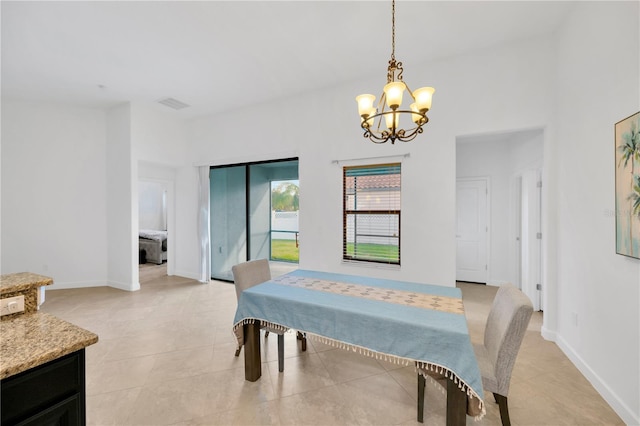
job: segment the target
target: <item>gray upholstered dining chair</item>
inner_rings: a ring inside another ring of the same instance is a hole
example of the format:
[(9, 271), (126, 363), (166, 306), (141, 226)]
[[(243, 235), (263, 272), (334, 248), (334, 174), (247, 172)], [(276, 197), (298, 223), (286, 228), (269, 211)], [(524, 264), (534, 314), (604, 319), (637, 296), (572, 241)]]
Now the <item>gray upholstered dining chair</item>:
[[(237, 300), (239, 300), (242, 292), (247, 289), (256, 285), (270, 280), (271, 276), (268, 259), (260, 259), (245, 262), (232, 267)], [(282, 331), (271, 328), (267, 326), (261, 326), (265, 331), (265, 337), (267, 337), (270, 331), (278, 334), (278, 363), (280, 372), (284, 371), (284, 336)], [(306, 337), (301, 335), (298, 331), (298, 338), (302, 340), (302, 351), (306, 350)], [(235, 351), (235, 356), (240, 356), (241, 346)]]
[[(495, 400), (498, 405), (503, 426), (510, 426), (510, 421), (507, 400), (511, 376), (517, 355), (533, 312), (532, 304), (528, 297), (512, 284), (507, 284), (500, 287), (495, 297), (486, 323), (483, 344), (474, 344), (474, 349), (482, 377), (483, 387), (486, 391), (492, 392)], [(424, 397), (424, 378), (419, 377), (418, 384), (418, 395)], [(423, 406), (419, 400), (418, 418), (421, 422)], [(436, 377), (437, 381), (446, 386), (446, 380), (442, 377)], [(420, 370), (424, 373), (434, 376), (432, 371)]]

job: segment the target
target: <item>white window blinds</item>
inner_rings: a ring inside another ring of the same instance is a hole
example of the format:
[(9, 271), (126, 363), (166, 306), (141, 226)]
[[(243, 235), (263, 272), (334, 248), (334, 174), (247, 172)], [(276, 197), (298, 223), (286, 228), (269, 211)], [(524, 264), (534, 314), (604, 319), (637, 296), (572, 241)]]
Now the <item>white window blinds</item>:
[(343, 167), (343, 259), (393, 264), (400, 264), (400, 220), (401, 198), (401, 167), (399, 163), (389, 164), (352, 167)]

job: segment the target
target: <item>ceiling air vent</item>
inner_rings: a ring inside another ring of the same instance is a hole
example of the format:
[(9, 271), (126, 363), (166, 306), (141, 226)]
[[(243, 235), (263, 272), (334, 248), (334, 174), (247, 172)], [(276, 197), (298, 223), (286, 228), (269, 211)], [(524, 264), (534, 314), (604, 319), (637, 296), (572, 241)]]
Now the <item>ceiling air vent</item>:
[(190, 106), (186, 104), (173, 98), (165, 98), (158, 101), (161, 104), (176, 110), (179, 110), (185, 108)]

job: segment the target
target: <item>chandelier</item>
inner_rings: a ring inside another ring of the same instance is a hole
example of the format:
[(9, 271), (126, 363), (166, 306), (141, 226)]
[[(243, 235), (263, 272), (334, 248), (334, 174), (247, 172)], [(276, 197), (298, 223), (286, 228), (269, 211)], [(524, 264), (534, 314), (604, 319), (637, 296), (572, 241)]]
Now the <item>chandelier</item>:
[[(375, 96), (370, 94), (363, 94), (356, 97), (361, 123), (365, 138), (369, 138), (374, 143), (381, 144), (390, 140), (393, 145), (396, 140), (403, 142), (411, 141), (419, 134), (423, 132), (423, 127), (429, 120), (426, 114), (431, 107), (432, 96), (436, 89), (429, 87), (422, 87), (412, 92), (403, 80), (402, 73), (403, 73), (402, 62), (397, 62), (395, 58), (395, 0), (392, 0), (392, 50), (387, 73), (387, 83), (384, 88), (377, 106), (374, 108)], [(405, 88), (413, 100), (408, 109), (402, 109), (403, 95)], [(400, 127), (402, 122), (409, 122), (410, 118), (413, 127), (407, 129)]]

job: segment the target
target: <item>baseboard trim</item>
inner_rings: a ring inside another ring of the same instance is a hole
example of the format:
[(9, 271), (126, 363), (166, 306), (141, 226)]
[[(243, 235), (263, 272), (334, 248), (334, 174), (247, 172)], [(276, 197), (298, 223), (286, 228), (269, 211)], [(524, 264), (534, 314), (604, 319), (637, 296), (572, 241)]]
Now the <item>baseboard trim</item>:
[(499, 280), (489, 280), (486, 285), (500, 287), (504, 285), (509, 283), (509, 281)]
[(185, 271), (174, 271), (174, 273), (172, 274), (167, 274), (169, 275), (173, 275), (177, 276), (195, 280), (201, 282), (200, 279), (200, 275), (196, 273), (193, 273)]
[(559, 347), (585, 377), (592, 384), (596, 390), (605, 400), (627, 425), (640, 425), (640, 417), (639, 413), (634, 413), (602, 379), (577, 353), (560, 335), (557, 335), (556, 343)]
[(549, 341), (556, 342), (557, 338), (557, 335), (555, 331), (552, 331), (548, 329), (543, 326), (542, 328), (541, 326), (541, 334), (544, 339)]
[(90, 281), (68, 282), (59, 282), (54, 280), (53, 284), (44, 288), (52, 290), (65, 289), (90, 288), (93, 287), (103, 287), (108, 286), (107, 281), (96, 280)]
[(114, 281), (108, 281), (108, 286), (111, 287), (122, 290), (127, 291), (136, 291), (140, 290), (140, 284), (139, 282), (131, 283), (122, 283)]

